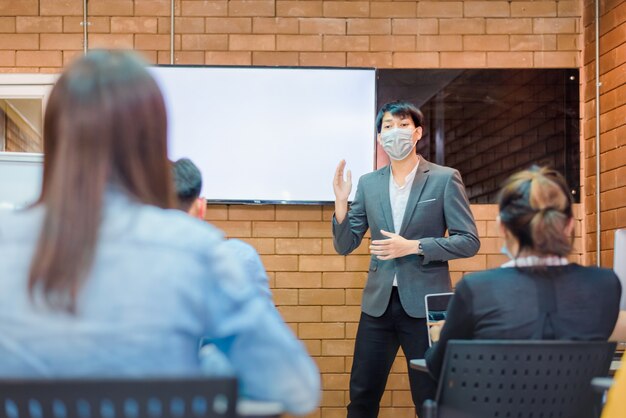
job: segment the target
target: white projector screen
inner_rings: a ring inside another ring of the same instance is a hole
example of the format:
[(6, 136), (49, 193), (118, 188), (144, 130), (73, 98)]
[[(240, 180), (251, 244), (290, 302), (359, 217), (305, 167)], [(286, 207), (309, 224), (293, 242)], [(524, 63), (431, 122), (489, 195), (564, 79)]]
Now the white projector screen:
[(374, 69), (357, 69), (157, 66), (150, 68), (165, 96), (169, 122), (168, 135), (170, 160), (189, 157), (199, 167), (203, 175), (202, 196), (213, 202), (272, 203), (317, 203), (334, 201), (332, 182), (335, 169), (340, 160), (345, 159), (353, 177), (352, 200), (358, 177), (373, 170), (375, 162), (375, 140), (376, 74)]

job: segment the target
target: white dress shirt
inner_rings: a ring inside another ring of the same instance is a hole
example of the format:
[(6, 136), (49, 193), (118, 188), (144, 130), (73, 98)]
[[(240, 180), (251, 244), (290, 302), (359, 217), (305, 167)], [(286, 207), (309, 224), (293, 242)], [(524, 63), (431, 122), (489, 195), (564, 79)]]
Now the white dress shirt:
[[(392, 215), (394, 226), (394, 231), (397, 235), (401, 228), (413, 182), (419, 165), (419, 159), (418, 162), (412, 171), (405, 177), (404, 185), (400, 186), (395, 182), (392, 169), (390, 165), (390, 177), (389, 190)], [(394, 274), (393, 285), (397, 287), (397, 278)]]

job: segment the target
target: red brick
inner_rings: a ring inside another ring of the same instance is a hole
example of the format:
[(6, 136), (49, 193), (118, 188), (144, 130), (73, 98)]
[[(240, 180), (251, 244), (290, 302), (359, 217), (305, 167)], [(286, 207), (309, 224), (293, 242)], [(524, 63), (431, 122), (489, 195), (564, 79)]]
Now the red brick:
[(551, 51), (549, 52), (534, 52), (534, 63), (535, 67), (547, 68), (552, 67), (557, 67), (555, 68), (563, 67), (567, 68), (572, 67), (578, 67), (579, 63), (579, 52), (577, 51), (568, 52), (564, 51)]
[[(152, 17), (159, 16), (171, 16), (171, 0), (134, 0), (134, 16), (148, 16)], [(180, 15), (180, 1), (175, 2), (175, 15)]]
[(149, 17), (112, 17), (110, 22), (111, 26), (111, 33), (148, 33), (153, 34), (157, 33), (157, 19)]
[(347, 57), (347, 66), (352, 67), (364, 67), (387, 68), (392, 67), (392, 52), (348, 52)]
[[(170, 50), (170, 43), (171, 39), (170, 35), (164, 34), (136, 34), (135, 37), (135, 49), (144, 50)], [(177, 46), (180, 48), (180, 45)]]
[(393, 68), (435, 68), (439, 67), (439, 54), (435, 52), (416, 52), (412, 53), (406, 52), (397, 52), (393, 54)]
[(283, 51), (322, 51), (322, 35), (277, 35), (276, 40), (276, 49)]
[(325, 271), (343, 271), (345, 268), (345, 258), (342, 256), (308, 256), (300, 256), (299, 271), (316, 271), (320, 272)]
[(59, 51), (17, 51), (16, 56), (16, 66), (21, 67), (62, 67), (62, 53)]
[(276, 44), (275, 35), (229, 35), (229, 50), (275, 50)]
[(463, 51), (463, 37), (460, 35), (423, 35), (418, 37), (416, 47), (418, 51)]
[(438, 18), (457, 17), (463, 16), (463, 1), (419, 1), (417, 9), (417, 15), (423, 17), (434, 17)]
[(15, 51), (0, 51), (0, 67), (14, 67), (15, 65), (15, 55), (16, 55)]
[(286, 306), (284, 307), (278, 307), (278, 311), (286, 322), (296, 322), (300, 323), (313, 322), (321, 322), (321, 307), (317, 306)]
[(556, 35), (510, 35), (510, 47), (511, 51), (551, 51), (556, 50)]
[[(89, 34), (98, 33), (110, 33), (110, 17), (94, 17), (90, 16), (88, 19), (89, 26), (88, 29)], [(82, 17), (65, 16), (63, 19), (63, 32), (68, 33), (83, 33)]]
[(33, 50), (38, 49), (39, 45), (38, 34), (0, 34), (0, 50)]
[(277, 272), (275, 280), (277, 288), (294, 288), (298, 289), (305, 288), (322, 288), (322, 273), (318, 272)]
[(439, 29), (438, 19), (392, 19), (392, 34), (402, 34), (406, 35), (417, 34), (421, 35), (426, 34), (437, 34)]
[(442, 52), (440, 55), (440, 65), (444, 68), (480, 68), (486, 66), (486, 53), (482, 52)]
[[(212, 221), (211, 223), (223, 231), (229, 238), (238, 237), (236, 238), (248, 237), (252, 237), (252, 223), (248, 221)], [(206, 53), (209, 54), (209, 52)]]
[[(205, 26), (205, 18), (201, 17), (175, 17), (175, 26), (174, 30), (175, 34), (202, 33), (210, 33)], [(158, 19), (158, 33), (170, 33), (171, 20), (168, 18), (162, 17)]]
[[(175, 51), (174, 63), (180, 65), (203, 65), (205, 62), (205, 55), (203, 51)], [(169, 63), (170, 59), (170, 51), (158, 51), (159, 62), (164, 62)]]
[(576, 33), (576, 18), (561, 18), (537, 18), (533, 19), (533, 32), (539, 34), (562, 33)]
[(279, 16), (308, 17), (321, 17), (323, 13), (322, 8), (322, 1), (316, 1), (306, 0), (302, 1), (296, 0), (288, 0), (284, 1), (276, 0), (276, 15)]
[(37, 15), (39, 11), (38, 8), (38, 0), (0, 0), (0, 16), (18, 16)]
[(464, 17), (508, 17), (510, 14), (509, 1), (464, 1)]
[(509, 35), (467, 35), (463, 37), (463, 51), (505, 51), (509, 50)]
[(383, 35), (379, 36), (370, 36), (370, 51), (414, 51), (416, 47), (416, 41), (415, 36), (407, 35)]
[(298, 222), (253, 222), (253, 236), (258, 237), (270, 237), (274, 238), (285, 237), (298, 237)]
[(346, 33), (346, 19), (326, 18), (301, 18), (299, 22), (299, 30), (301, 34), (327, 34), (342, 35)]
[(263, 65), (273, 67), (280, 65), (290, 67), (296, 67), (300, 62), (299, 57), (297, 52), (288, 52), (266, 51), (256, 51), (252, 53), (252, 65)]
[(253, 18), (252, 23), (252, 33), (275, 34), (297, 34), (299, 30), (298, 19), (296, 18), (291, 18), (280, 17), (276, 18)]
[(63, 25), (61, 17), (28, 17), (20, 16), (16, 18), (16, 32), (21, 33), (49, 33), (62, 32), (62, 27)]
[(408, 18), (417, 16), (416, 2), (411, 1), (390, 3), (385, 1), (377, 1), (373, 2), (370, 2), (370, 17), (393, 17)]
[(328, 35), (323, 37), (323, 51), (365, 51), (369, 50), (369, 36), (338, 36)]
[(228, 16), (228, 1), (224, 0), (208, 1), (202, 1), (193, 0), (189, 1), (182, 1), (182, 16)]
[(90, 48), (101, 48), (124, 49), (131, 49), (134, 47), (133, 42), (133, 34), (94, 34), (89, 36), (89, 40), (88, 40)]
[(195, 50), (204, 51), (211, 50), (215, 51), (220, 50), (228, 50), (228, 35), (206, 34), (182, 34), (182, 50)]
[(322, 250), (322, 246), (321, 239), (305, 239), (300, 238), (296, 239), (276, 239), (276, 254), (293, 254), (297, 255), (306, 254), (321, 254)]
[(369, 17), (369, 2), (363, 1), (323, 1), (323, 17)]
[(322, 238), (327, 237), (332, 237), (331, 225), (326, 222), (299, 222), (299, 237), (320, 237)]
[(233, 205), (229, 207), (229, 220), (275, 220), (275, 205)]
[[(324, 321), (324, 309), (329, 305), (345, 305), (345, 291), (341, 289), (303, 289), (299, 291), (299, 304), (304, 306), (309, 305), (324, 305), (322, 315)], [(341, 321), (346, 320), (343, 317)], [(340, 337), (343, 337), (343, 333)]]
[(205, 33), (212, 33), (221, 34), (226, 33), (230, 34), (245, 33), (251, 33), (252, 29), (252, 18), (216, 18), (206, 17), (206, 26)]
[(364, 35), (369, 34), (378, 35), (391, 34), (391, 19), (348, 19), (347, 24), (347, 33), (350, 35)]
[(363, 288), (367, 278), (367, 272), (324, 272), (322, 276), (322, 283), (324, 288)]
[(274, 16), (274, 0), (230, 0), (228, 3), (228, 16), (247, 16), (251, 17), (266, 16)]
[(276, 220), (283, 220), (304, 221), (306, 220), (317, 221), (321, 220), (322, 211), (320, 206), (289, 205), (276, 205)]
[(40, 50), (83, 50), (83, 36), (80, 34), (40, 34)]
[(204, 58), (205, 64), (218, 65), (252, 65), (252, 53), (248, 51), (206, 51)]
[[(298, 326), (298, 337), (302, 339), (341, 339), (345, 338), (345, 324), (341, 323), (300, 323)], [(311, 292), (311, 290), (301, 290), (300, 293), (305, 292)], [(340, 361), (341, 367), (343, 367), (343, 361)], [(317, 290), (317, 292), (323, 292), (323, 290)]]
[(15, 33), (16, 31), (16, 18), (14, 17), (0, 17), (0, 33)]
[(511, 3), (511, 16), (532, 17), (548, 17), (557, 15), (556, 1), (517, 1)]
[(298, 271), (298, 257), (290, 255), (262, 255), (260, 256), (267, 271), (273, 271), (277, 272), (282, 271)]
[(360, 306), (322, 306), (322, 322), (336, 322), (340, 321), (344, 322), (358, 322), (361, 315), (361, 310)]
[(531, 68), (533, 65), (533, 52), (487, 52), (487, 67), (492, 68)]
[(563, 17), (578, 17), (582, 16), (582, 6), (580, 0), (569, 0), (565, 1), (561, 0), (557, 4), (557, 10), (558, 16)]
[(300, 55), (300, 59), (299, 64), (303, 66), (321, 66), (325, 67), (329, 66), (334, 67), (346, 67), (346, 53), (342, 52), (324, 52), (320, 53), (316, 52), (303, 52), (298, 55)]
[(557, 50), (572, 50), (579, 51), (583, 48), (580, 45), (580, 35), (559, 34), (557, 37)]
[(458, 19), (440, 19), (439, 24), (439, 34), (481, 34), (485, 33), (485, 19), (479, 18), (460, 18)]
[(88, 16), (133, 16), (133, 0), (88, 0)]
[(510, 19), (486, 19), (486, 33), (491, 34), (530, 34), (533, 30), (533, 23), (531, 18), (512, 18)]

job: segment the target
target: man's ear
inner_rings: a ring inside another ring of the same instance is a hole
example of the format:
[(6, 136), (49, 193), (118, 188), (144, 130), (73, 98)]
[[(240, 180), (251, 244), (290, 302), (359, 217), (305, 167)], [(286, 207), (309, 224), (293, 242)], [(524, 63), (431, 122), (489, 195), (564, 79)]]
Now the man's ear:
[(417, 143), (422, 138), (423, 132), (423, 128), (421, 127), (417, 127), (414, 132), (413, 134), (413, 138), (416, 142)]
[(571, 237), (572, 237), (574, 232), (575, 226), (575, 220), (572, 216), (572, 218), (570, 218), (565, 227), (564, 233), (565, 231), (566, 236)]
[(197, 198), (194, 204), (196, 207), (196, 217), (200, 219), (200, 220), (204, 220), (205, 219), (206, 211), (207, 206), (206, 201), (204, 198)]

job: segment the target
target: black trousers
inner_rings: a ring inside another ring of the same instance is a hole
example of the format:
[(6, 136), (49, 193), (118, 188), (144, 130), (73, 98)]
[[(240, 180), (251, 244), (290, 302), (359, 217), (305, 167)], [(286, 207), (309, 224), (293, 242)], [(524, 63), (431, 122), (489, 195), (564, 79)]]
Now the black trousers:
[[(381, 317), (375, 317), (362, 313), (357, 332), (352, 370), (350, 380), (350, 402), (348, 406), (348, 418), (374, 418), (378, 416), (380, 401), (384, 392), (389, 373), (398, 351), (401, 345), (408, 365), (410, 359), (424, 358), (424, 354), (428, 347), (428, 338), (425, 318), (413, 318), (408, 316), (401, 305), (397, 289), (394, 286), (387, 309)], [(409, 377), (410, 387), (417, 414), (420, 415), (422, 405), (425, 399), (434, 399), (436, 392), (436, 383), (428, 374), (413, 370), (409, 368)]]

